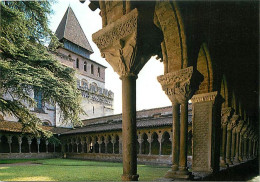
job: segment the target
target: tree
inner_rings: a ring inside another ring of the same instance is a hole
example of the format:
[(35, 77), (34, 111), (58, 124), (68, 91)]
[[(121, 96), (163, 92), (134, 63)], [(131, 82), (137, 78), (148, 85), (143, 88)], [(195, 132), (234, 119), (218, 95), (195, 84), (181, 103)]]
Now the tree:
[[(42, 132), (40, 120), (35, 115), (31, 113), (27, 106), (33, 107), (37, 104), (30, 95), (32, 91), (42, 93), (42, 101), (54, 104), (57, 103), (61, 110), (63, 118), (65, 122), (71, 121), (75, 125), (82, 124), (78, 117), (83, 111), (80, 106), (80, 93), (77, 89), (74, 70), (60, 64), (49, 51), (51, 49), (52, 51), (59, 46), (59, 42), (48, 27), (48, 16), (51, 12), (51, 5), (49, 1), (12, 1), (8, 2), (0, 2), (1, 17), (0, 34), (1, 32), (0, 43), (0, 111), (4, 114), (11, 114), (18, 118), (25, 128), (37, 134)], [(48, 49), (45, 45), (48, 40), (53, 44)], [(10, 95), (13, 99), (7, 100), (3, 95)]]

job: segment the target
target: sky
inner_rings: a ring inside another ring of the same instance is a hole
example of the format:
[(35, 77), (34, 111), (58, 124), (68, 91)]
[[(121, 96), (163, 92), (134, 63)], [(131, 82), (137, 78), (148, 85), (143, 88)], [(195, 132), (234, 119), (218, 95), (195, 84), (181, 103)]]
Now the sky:
[[(92, 34), (96, 32), (102, 28), (102, 22), (101, 18), (99, 14), (100, 10), (98, 9), (94, 12), (90, 10), (88, 6), (89, 2), (88, 0), (83, 4), (78, 1), (80, 0), (56, 0), (56, 3), (52, 5), (53, 14), (49, 17), (49, 24), (50, 28), (54, 33), (57, 28), (69, 5), (70, 5), (74, 12), (94, 52), (90, 57), (93, 60), (107, 67), (106, 72), (106, 84), (105, 82), (106, 88), (114, 92), (114, 114), (118, 114), (122, 112), (122, 84), (118, 74), (114, 72), (113, 68), (107, 63), (105, 59), (101, 58), (99, 50), (95, 44), (92, 40)], [(136, 94), (137, 100), (136, 102), (137, 106), (137, 110), (149, 109), (159, 107), (170, 106), (171, 102), (162, 90), (161, 86), (157, 80), (157, 76), (162, 75), (163, 73), (163, 63), (153, 57), (146, 63), (146, 64), (141, 71), (138, 76), (136, 88), (137, 92)]]

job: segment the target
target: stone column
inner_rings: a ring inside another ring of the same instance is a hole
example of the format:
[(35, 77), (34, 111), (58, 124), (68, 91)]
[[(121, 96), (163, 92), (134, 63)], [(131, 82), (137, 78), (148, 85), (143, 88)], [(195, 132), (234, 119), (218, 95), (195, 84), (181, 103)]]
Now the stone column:
[(120, 134), (119, 139), (119, 154), (122, 154), (122, 136)]
[(243, 162), (241, 161), (243, 161), (243, 157), (244, 149), (243, 151), (244, 147), (244, 135), (248, 127), (248, 124), (246, 123), (245, 122), (241, 130), (240, 136), (240, 140), (239, 143), (240, 141), (239, 148), (239, 161)]
[(81, 153), (84, 153), (84, 145), (85, 143), (83, 139), (81, 139)]
[[(158, 77), (158, 80), (162, 86), (162, 88), (165, 92), (169, 99), (171, 100), (173, 109), (173, 127), (172, 150), (172, 162), (173, 164), (171, 170), (168, 171), (165, 176), (166, 178), (179, 179), (187, 179), (191, 177), (187, 169), (187, 149), (188, 119), (188, 101), (192, 96), (197, 89), (199, 85), (203, 78), (201, 74), (196, 70), (193, 69), (193, 67), (189, 67), (175, 72), (167, 73), (164, 75)], [(181, 105), (181, 123), (179, 117), (179, 109), (180, 109), (179, 105)]]
[(231, 159), (233, 163), (235, 156), (236, 142), (236, 127), (238, 126), (235, 126), (232, 130), (232, 140), (231, 155)]
[(79, 143), (77, 142), (79, 142), (77, 138), (75, 142), (76, 144), (76, 153), (79, 153), (78, 147)]
[(248, 138), (247, 140), (248, 131), (246, 131), (246, 133), (244, 135), (244, 149), (243, 154), (244, 160), (245, 162), (248, 158), (247, 155), (248, 149), (248, 145), (247, 147), (248, 143)]
[(40, 138), (37, 138), (37, 150), (39, 154), (40, 152), (40, 146), (39, 148), (40, 142)]
[[(22, 137), (20, 136), (18, 137), (19, 149), (19, 153), (22, 153), (21, 149), (22, 141)], [(0, 137), (1, 137), (1, 136), (0, 135)]]
[[(93, 142), (93, 146), (92, 146), (93, 147), (93, 153), (97, 153), (95, 152), (95, 145), (97, 141), (96, 140), (92, 141)], [(95, 139), (95, 138), (94, 138)]]
[(9, 147), (9, 153), (12, 153), (11, 147), (12, 141), (12, 136), (10, 135), (8, 136), (7, 136)]
[(161, 155), (162, 151), (162, 144), (163, 140), (162, 137), (162, 133), (159, 133), (158, 135), (159, 149), (159, 155)]
[(71, 139), (72, 151), (73, 154), (74, 152), (74, 143), (73, 139)]
[(105, 138), (104, 142), (105, 144), (105, 153), (107, 153), (107, 147), (109, 140), (108, 142), (108, 138)]
[(29, 153), (31, 153), (31, 144), (32, 142), (31, 137), (27, 137), (28, 141), (29, 149)]
[(48, 143), (49, 145), (48, 140), (45, 141), (46, 149), (46, 153), (48, 153)]
[(101, 139), (101, 138), (98, 139), (99, 149), (99, 153), (101, 153), (101, 146), (103, 142)]
[(228, 123), (227, 128), (227, 151), (226, 155), (227, 157), (226, 161), (229, 165), (233, 165), (232, 159), (231, 156), (232, 156), (231, 153), (231, 147), (232, 147), (234, 151), (234, 147), (235, 145), (234, 140), (232, 143), (232, 133), (234, 132), (232, 132), (234, 128), (237, 124), (237, 120), (239, 119), (239, 116), (234, 114), (232, 117), (230, 122)]
[(234, 160), (234, 162), (238, 163), (240, 162), (239, 158), (240, 148), (240, 136), (241, 130), (244, 124), (244, 121), (242, 120), (240, 120), (236, 128), (236, 152)]
[(138, 136), (139, 150), (139, 154), (142, 154), (142, 141), (143, 143), (142, 135), (140, 133)]
[[(192, 168), (193, 172), (213, 173), (219, 171), (220, 155), (220, 142), (221, 120), (221, 105), (224, 100), (217, 91), (208, 93), (194, 95), (191, 100), (192, 104), (192, 132), (193, 136), (192, 147), (193, 154), (192, 159)], [(227, 124), (227, 145), (231, 140), (231, 130), (229, 133), (229, 127)], [(230, 151), (230, 147), (225, 150)]]
[(115, 136), (113, 136), (111, 137), (112, 149), (112, 153), (115, 154), (114, 146), (116, 142), (116, 140)]
[(222, 108), (221, 115), (221, 120), (222, 136), (222, 145), (221, 149), (222, 153), (222, 157), (220, 161), (220, 166), (223, 167), (228, 167), (228, 163), (226, 161), (226, 151), (227, 135), (227, 125), (230, 119), (232, 108), (230, 107), (226, 107), (228, 108)]
[(147, 142), (148, 140), (149, 146), (149, 151), (148, 155), (151, 155), (151, 147), (153, 139), (152, 138), (151, 134), (149, 134), (148, 137)]
[(137, 138), (136, 133), (136, 83), (137, 75), (151, 56), (159, 52), (160, 48), (160, 44), (163, 39), (161, 32), (154, 24), (153, 19), (154, 15), (154, 11), (153, 11), (155, 3), (146, 4), (150, 7), (139, 11), (137, 8), (132, 10), (131, 6), (132, 2), (128, 2), (126, 14), (122, 15), (111, 25), (109, 20), (111, 16), (106, 16), (108, 10), (112, 14), (114, 11), (112, 6), (106, 6), (106, 3), (102, 4), (101, 12), (103, 22), (104, 28), (92, 35), (93, 41), (95, 42), (101, 53), (102, 57), (105, 57), (107, 62), (113, 67), (114, 71), (118, 73), (122, 82), (122, 126), (123, 148), (123, 171), (122, 180), (126, 181), (134, 180), (138, 180), (137, 167), (137, 159), (136, 142)]

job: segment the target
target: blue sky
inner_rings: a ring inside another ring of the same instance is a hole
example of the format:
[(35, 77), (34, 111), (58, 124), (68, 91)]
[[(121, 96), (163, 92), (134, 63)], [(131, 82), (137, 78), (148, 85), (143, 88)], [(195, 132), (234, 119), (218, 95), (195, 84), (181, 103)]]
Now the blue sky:
[[(90, 57), (97, 62), (106, 66), (106, 88), (113, 91), (115, 95), (114, 104), (115, 114), (122, 112), (122, 96), (121, 81), (118, 75), (114, 72), (112, 68), (105, 60), (106, 59), (101, 58), (99, 50), (93, 42), (91, 37), (93, 33), (97, 32), (98, 30), (102, 28), (102, 21), (99, 15), (100, 10), (92, 11), (88, 8), (89, 1), (87, 1), (83, 4), (78, 1), (80, 0), (57, 0), (55, 4), (52, 7), (54, 14), (50, 16), (49, 22), (50, 27), (53, 32), (55, 31), (69, 5), (70, 5), (79, 21), (81, 26), (87, 37), (89, 41), (94, 52)], [(157, 76), (162, 75), (163, 73), (163, 64), (154, 58), (151, 58), (141, 71), (138, 76), (137, 83), (137, 110), (168, 106), (172, 104), (162, 90), (160, 85), (157, 80)]]

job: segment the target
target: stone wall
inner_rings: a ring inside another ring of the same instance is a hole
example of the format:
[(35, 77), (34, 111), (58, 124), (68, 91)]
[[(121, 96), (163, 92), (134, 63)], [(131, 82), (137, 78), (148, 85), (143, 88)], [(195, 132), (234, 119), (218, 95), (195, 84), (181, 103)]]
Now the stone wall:
[(59, 153), (0, 153), (0, 159), (39, 159), (56, 158), (61, 157), (61, 154)]

